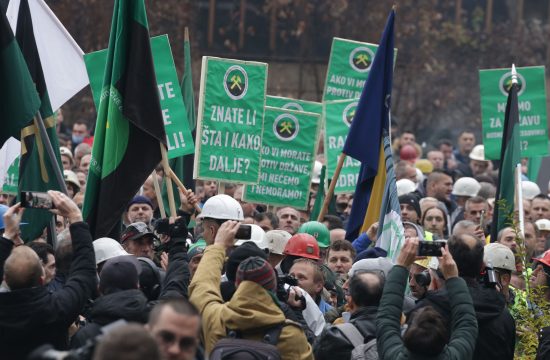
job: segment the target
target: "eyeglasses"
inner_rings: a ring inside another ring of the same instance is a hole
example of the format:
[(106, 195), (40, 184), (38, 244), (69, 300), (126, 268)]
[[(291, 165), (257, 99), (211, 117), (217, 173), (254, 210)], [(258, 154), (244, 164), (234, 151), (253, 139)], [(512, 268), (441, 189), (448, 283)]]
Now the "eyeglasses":
[[(158, 331), (156, 335), (162, 342), (164, 344), (170, 346), (176, 342), (177, 337), (174, 333), (164, 330)], [(181, 350), (184, 351), (197, 346), (197, 339), (192, 337), (181, 337), (178, 341), (178, 345)]]

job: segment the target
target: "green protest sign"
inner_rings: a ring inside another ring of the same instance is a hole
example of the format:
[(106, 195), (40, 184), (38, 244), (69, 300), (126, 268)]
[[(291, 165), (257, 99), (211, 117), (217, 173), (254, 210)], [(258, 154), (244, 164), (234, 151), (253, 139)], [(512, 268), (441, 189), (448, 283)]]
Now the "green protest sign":
[(257, 184), (259, 180), (259, 172), (261, 155), (262, 135), (267, 78), (267, 64), (263, 63), (243, 61), (210, 57), (203, 57), (202, 66), (197, 129), (196, 152), (194, 167), (194, 178), (203, 179), (217, 180), (247, 184)]
[(322, 114), (322, 104), (317, 102), (301, 100), (283, 97), (273, 96), (268, 95), (266, 98), (266, 106), (275, 107), (284, 109)]
[[(323, 113), (325, 126), (324, 143), (325, 156), (327, 164), (327, 178), (332, 179), (335, 172), (339, 157), (343, 148), (358, 104), (358, 100), (339, 100), (337, 101), (329, 101), (323, 103)], [(360, 162), (348, 156), (344, 163), (335, 187), (335, 193), (351, 193), (355, 192), (360, 165)]]
[[(520, 144), (522, 157), (531, 157), (544, 156), (548, 154), (547, 116), (546, 101), (545, 66), (529, 67), (517, 68), (519, 88), (518, 95), (518, 102), (520, 119)], [(506, 69), (500, 69), (480, 70), (480, 85), (482, 120), (482, 133), (485, 150), (485, 158), (490, 159), (499, 159), (501, 145), (508, 91), (511, 84), (511, 68)]]
[(8, 168), (4, 181), (2, 188), (2, 192), (12, 194), (17, 194), (18, 190), (19, 170), (19, 166), (20, 156), (18, 156), (12, 163)]
[(320, 115), (308, 112), (301, 112), (278, 108), (266, 107), (265, 112), (260, 173), (260, 182), (256, 185), (246, 185), (243, 195), (243, 199), (248, 202), (266, 204), (278, 206), (289, 206), (304, 210), (308, 205), (310, 185), (320, 127)]
[[(167, 35), (162, 35), (151, 38), (151, 47), (160, 100), (167, 139), (168, 157), (170, 159), (194, 153), (194, 145), (187, 118), (187, 113), (183, 100), (175, 66), (169, 42)], [(84, 55), (84, 57), (92, 91), (94, 101), (96, 108), (98, 108), (102, 89), (105, 66), (107, 59), (107, 49)]]
[[(378, 45), (339, 38), (335, 37), (333, 41), (329, 61), (323, 96), (323, 101), (339, 100), (344, 99), (354, 99), (359, 98), (371, 68)], [(397, 55), (397, 48), (394, 51), (394, 65)]]

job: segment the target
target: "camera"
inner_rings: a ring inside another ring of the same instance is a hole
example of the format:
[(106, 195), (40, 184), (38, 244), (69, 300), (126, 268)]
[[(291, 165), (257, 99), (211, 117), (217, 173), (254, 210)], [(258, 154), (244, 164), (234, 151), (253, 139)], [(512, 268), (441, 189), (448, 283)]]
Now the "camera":
[(436, 240), (432, 241), (419, 241), (419, 245), (417, 255), (420, 256), (434, 256), (441, 257), (442, 255), (441, 248), (445, 247), (446, 241), (447, 240)]
[[(290, 292), (290, 286), (298, 286), (298, 280), (294, 277), (290, 275), (286, 274), (287, 275), (279, 275), (277, 278), (277, 288), (276, 295), (279, 301), (287, 303), (289, 298)], [(299, 310), (304, 310), (307, 305), (304, 295), (298, 296), (297, 294), (295, 300), (300, 301), (301, 307)]]
[(21, 202), (21, 207), (25, 208), (46, 209), (46, 210), (53, 209), (54, 207), (53, 201), (49, 194), (44, 192), (40, 192), (22, 191), (20, 196)]
[(188, 234), (187, 226), (187, 222), (183, 217), (175, 218), (175, 222), (171, 224), (169, 222), (169, 218), (159, 219), (155, 224), (155, 230), (158, 234), (162, 234), (167, 235), (173, 238), (180, 237), (186, 238)]

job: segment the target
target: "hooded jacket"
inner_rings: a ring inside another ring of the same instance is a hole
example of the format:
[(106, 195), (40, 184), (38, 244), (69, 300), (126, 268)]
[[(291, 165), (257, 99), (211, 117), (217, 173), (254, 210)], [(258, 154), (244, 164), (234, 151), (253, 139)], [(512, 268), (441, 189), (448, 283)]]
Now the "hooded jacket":
[(90, 309), (88, 316), (88, 323), (77, 332), (71, 339), (71, 348), (77, 348), (83, 346), (88, 339), (92, 339), (101, 333), (101, 328), (104, 326), (121, 319), (131, 322), (146, 323), (147, 321), (149, 310), (147, 299), (139, 289), (131, 289), (116, 292), (99, 297), (93, 304)]
[[(315, 360), (350, 359), (352, 351), (354, 347), (339, 329), (337, 326), (331, 326), (323, 331), (314, 348)], [(349, 322), (354, 325), (364, 337), (365, 343), (376, 337), (376, 316), (378, 308), (374, 306), (362, 307), (352, 314)]]
[[(42, 344), (51, 344), (57, 349), (66, 349), (68, 345), (68, 328), (77, 318), (89, 297), (97, 286), (97, 280), (95, 256), (92, 244), (92, 238), (87, 224), (83, 222), (71, 224), (70, 229), (73, 248), (73, 258), (66, 284), (59, 290), (51, 294), (45, 286), (36, 287), (0, 293), (0, 358), (5, 359), (24, 359), (33, 350)], [(5, 259), (5, 254), (0, 254), (0, 258)], [(5, 266), (2, 261), (0, 267)]]
[(401, 337), (400, 323), (404, 293), (409, 272), (405, 267), (396, 265), (389, 273), (380, 303), (376, 321), (378, 354), (380, 359), (435, 359), (439, 360), (448, 359), (462, 360), (471, 358), (477, 334), (477, 326), (472, 304), (472, 299), (468, 294), (467, 288), (463, 279), (456, 277), (446, 281), (447, 286), (451, 300), (452, 323), (450, 340), (448, 344), (438, 356), (428, 357), (412, 353), (404, 346)]
[[(508, 310), (506, 304), (504, 297), (494, 289), (481, 286), (475, 279), (465, 278), (469, 290), (471, 295), (478, 324), (479, 334), (476, 343), (473, 359), (486, 360), (494, 359), (505, 360), (514, 358), (516, 326), (515, 328), (515, 321)], [(443, 290), (438, 292), (428, 293), (427, 297), (419, 302), (417, 308), (428, 305), (432, 306), (448, 319), (450, 314), (449, 294), (447, 290)]]
[(207, 247), (200, 263), (189, 287), (190, 301), (199, 309), (202, 319), (202, 333), (206, 354), (210, 353), (218, 341), (227, 336), (226, 329), (239, 330), (246, 339), (261, 341), (266, 329), (271, 328), (280, 324), (285, 324), (281, 333), (277, 346), (283, 359), (313, 359), (311, 348), (300, 326), (293, 322), (285, 319), (284, 315), (272, 296), (262, 286), (250, 281), (243, 281), (239, 286), (229, 302), (223, 303), (220, 291), (221, 273), (225, 257), (225, 248), (220, 245), (212, 245)]

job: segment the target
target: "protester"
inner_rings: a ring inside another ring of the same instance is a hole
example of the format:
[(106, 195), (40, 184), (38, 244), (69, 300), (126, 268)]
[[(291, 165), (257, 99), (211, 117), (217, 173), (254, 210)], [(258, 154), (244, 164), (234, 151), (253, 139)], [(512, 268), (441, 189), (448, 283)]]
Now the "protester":
[(149, 320), (146, 327), (155, 339), (161, 352), (164, 360), (200, 360), (203, 358), (200, 343), (200, 333), (201, 321), (198, 310), (190, 303), (184, 299), (172, 299), (158, 304), (153, 308), (149, 316)]
[(136, 324), (128, 324), (115, 329), (99, 341), (94, 352), (93, 360), (161, 360), (161, 354), (156, 342), (143, 326)]
[(0, 240), (0, 267), (9, 291), (0, 293), (0, 346), (2, 357), (9, 359), (22, 359), (38, 346), (48, 343), (59, 349), (66, 349), (68, 345), (68, 329), (78, 316), (87, 300), (96, 288), (97, 281), (94, 255), (91, 236), (88, 229), (88, 225), (83, 222), (81, 213), (75, 203), (65, 195), (56, 191), (48, 191), (56, 208), (51, 211), (69, 219), (73, 253), (71, 270), (63, 287), (51, 294), (44, 285), (44, 273), (40, 260), (34, 251), (27, 247), (18, 247), (12, 250), (13, 244), (12, 238), (17, 237), (22, 210), (19, 204), (14, 205), (4, 215), (5, 232)]
[(300, 213), (296, 210), (290, 207), (283, 207), (277, 211), (277, 216), (279, 220), (279, 229), (284, 230), (293, 235), (297, 232), (300, 225)]
[[(448, 251), (456, 263), (459, 277), (464, 279), (473, 301), (479, 332), (475, 345), (475, 350), (473, 354), (473, 359), (513, 359), (514, 355), (516, 329), (514, 320), (507, 309), (504, 296), (495, 290), (492, 284), (488, 284), (479, 277), (484, 266), (483, 259), (483, 243), (472, 235), (462, 235), (460, 236), (452, 236), (448, 241), (447, 245)], [(427, 306), (431, 306), (447, 319), (452, 317), (450, 301), (456, 300), (454, 295), (447, 288), (447, 293), (428, 293), (426, 297), (418, 303), (417, 308), (412, 314)], [(439, 264), (442, 271), (444, 265)]]
[(441, 269), (445, 277), (451, 303), (451, 324), (450, 331), (443, 317), (429, 305), (417, 312), (409, 322), (409, 326), (401, 339), (400, 323), (402, 304), (407, 276), (407, 268), (415, 261), (418, 245), (418, 238), (411, 238), (406, 240), (404, 245), (397, 259), (396, 265), (389, 273), (380, 303), (378, 314), (376, 321), (378, 353), (380, 359), (432, 358), (443, 359), (458, 359), (469, 358), (474, 350), (477, 333), (477, 326), (471, 297), (468, 292), (465, 281), (458, 277), (459, 273), (457, 266), (448, 250), (442, 249), (443, 256), (440, 261)]
[(263, 259), (256, 257), (250, 258), (239, 266), (236, 282), (237, 290), (229, 302), (224, 304), (218, 291), (225, 257), (225, 251), (233, 246), (239, 223), (235, 221), (227, 221), (220, 226), (212, 246), (208, 246), (190, 285), (190, 301), (199, 309), (202, 319), (202, 329), (205, 345), (206, 355), (210, 354), (218, 341), (227, 336), (227, 330), (239, 330), (243, 333), (249, 333), (251, 339), (259, 340), (263, 331), (271, 327), (284, 325), (276, 345), (283, 359), (312, 359), (312, 351), (300, 326), (287, 320), (271, 296), (276, 291), (276, 277), (273, 268)]
[(151, 222), (153, 218), (153, 205), (150, 199), (144, 196), (137, 195), (128, 204), (126, 210), (129, 222), (129, 223), (142, 222), (151, 227)]
[(129, 253), (137, 257), (144, 257), (153, 258), (153, 246), (154, 240), (158, 238), (149, 228), (144, 222), (135, 222), (128, 226), (121, 235), (120, 241), (124, 249)]
[(328, 250), (327, 259), (327, 264), (330, 269), (335, 273), (341, 277), (346, 275), (351, 268), (356, 254), (355, 250), (351, 244), (351, 243), (345, 240), (336, 240), (332, 242)]

